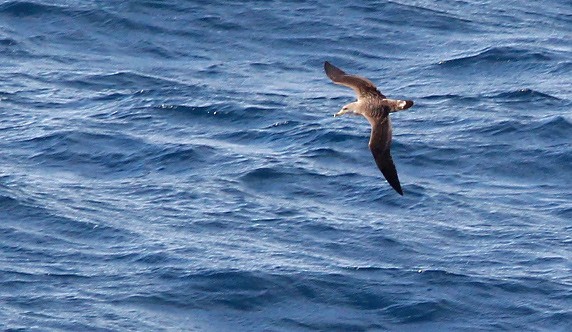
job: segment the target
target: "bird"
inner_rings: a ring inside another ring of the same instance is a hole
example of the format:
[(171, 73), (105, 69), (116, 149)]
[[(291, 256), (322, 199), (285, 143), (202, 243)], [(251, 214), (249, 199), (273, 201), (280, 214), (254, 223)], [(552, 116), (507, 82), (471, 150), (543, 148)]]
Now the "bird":
[(325, 60), (324, 65), (325, 73), (334, 83), (348, 87), (354, 90), (357, 95), (357, 101), (348, 104), (342, 107), (340, 111), (334, 114), (334, 118), (347, 113), (364, 116), (371, 125), (371, 133), (369, 143), (369, 148), (372, 153), (377, 166), (391, 187), (398, 193), (403, 196), (403, 191), (398, 176), (397, 171), (390, 152), (392, 137), (392, 127), (389, 115), (391, 113), (408, 109), (415, 104), (410, 100), (404, 100), (390, 99), (385, 96), (377, 89), (376, 85), (366, 78), (355, 75), (350, 75)]

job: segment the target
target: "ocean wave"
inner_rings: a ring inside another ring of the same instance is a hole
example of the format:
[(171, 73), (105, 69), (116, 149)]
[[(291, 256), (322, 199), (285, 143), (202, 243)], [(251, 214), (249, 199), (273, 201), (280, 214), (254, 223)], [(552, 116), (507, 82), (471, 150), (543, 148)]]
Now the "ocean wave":
[[(5, 231), (10, 230), (12, 240), (4, 245), (15, 245), (18, 251), (27, 255), (37, 255), (44, 259), (48, 256), (63, 258), (79, 254), (68, 252), (69, 246), (75, 246), (79, 241), (83, 243), (93, 241), (97, 242), (104, 239), (125, 240), (130, 236), (125, 230), (91, 220), (70, 217), (67, 213), (43, 204), (35, 197), (6, 197), (2, 199), (4, 204), (8, 204), (6, 212), (9, 211), (11, 217), (4, 220), (11, 220), (3, 225)], [(51, 247), (48, 251), (45, 246)], [(12, 221), (17, 219), (18, 223)]]
[(543, 109), (547, 107), (560, 107), (565, 106), (565, 101), (558, 97), (545, 93), (526, 88), (522, 88), (515, 91), (503, 92), (496, 94), (488, 95), (483, 97), (493, 100), (498, 103), (502, 103), (506, 108), (521, 110), (528, 110)]
[(120, 137), (110, 134), (88, 132), (60, 131), (34, 137), (22, 142), (25, 145), (33, 145), (38, 152), (31, 156), (31, 160), (47, 167), (55, 167), (76, 173), (88, 177), (99, 177), (103, 175), (112, 176), (120, 176), (124, 171), (133, 174), (136, 170), (144, 172), (141, 157), (154, 147), (138, 139), (127, 136)]
[(174, 173), (188, 172), (190, 170), (209, 166), (214, 163), (213, 159), (219, 156), (219, 152), (212, 146), (202, 145), (194, 144), (196, 145), (174, 145), (165, 147), (160, 151), (155, 152), (153, 155), (147, 154), (147, 162), (151, 165), (155, 165), (156, 170), (163, 172)]
[(145, 89), (150, 89), (157, 90), (161, 88), (177, 89), (180, 88), (191, 88), (190, 86), (181, 82), (158, 76), (151, 76), (151, 75), (127, 71), (122, 71), (106, 74), (98, 74), (84, 75), (64, 80), (62, 83), (72, 87), (101, 91), (102, 89), (113, 90), (120, 90), (131, 89), (134, 91), (145, 91)]
[(106, 26), (109, 28), (118, 28), (122, 30), (134, 30), (157, 29), (157, 27), (150, 24), (142, 23), (138, 21), (125, 18), (106, 10), (101, 7), (96, 7), (64, 5), (60, 5), (23, 1), (9, 1), (0, 5), (0, 15), (16, 18), (28, 17), (48, 19), (45, 24), (54, 24), (56, 22), (49, 19), (61, 18), (65, 20), (58, 22), (59, 23), (70, 24), (76, 20), (97, 26)]
[(439, 94), (437, 95), (433, 95), (423, 96), (422, 99), (431, 100), (439, 100), (437, 101), (446, 100), (464, 101), (469, 102), (479, 102), (481, 98), (474, 96), (467, 96), (455, 94)]
[[(516, 298), (531, 292), (540, 298), (564, 290), (562, 285), (544, 282), (536, 283), (544, 290), (535, 290), (527, 286), (528, 281), (485, 278), (440, 270), (426, 270), (414, 271), (395, 268), (349, 269), (341, 273), (293, 272), (269, 272), (228, 269), (191, 271), (184, 268), (176, 268), (165, 263), (167, 258), (163, 255), (140, 255), (140, 266), (162, 264), (164, 266), (129, 276), (137, 281), (149, 278), (164, 285), (157, 291), (147, 282), (140, 284), (137, 291), (129, 293), (115, 288), (113, 296), (100, 294), (116, 306), (143, 307), (153, 311), (169, 309), (182, 310), (191, 315), (197, 310), (227, 315), (230, 325), (238, 312), (243, 326), (243, 320), (274, 328), (283, 327), (314, 330), (351, 328), (358, 331), (374, 328), (394, 329), (412, 326), (431, 326), (431, 322), (454, 321), (461, 314), (472, 319), (454, 324), (458, 328), (472, 328), (476, 322), (486, 323), (491, 321), (487, 317), (498, 309), (528, 315), (529, 319), (517, 323), (504, 320), (496, 322), (497, 327), (519, 327), (536, 320), (563, 326), (559, 318), (571, 316), (569, 311), (545, 312), (541, 304), (527, 301), (508, 302), (497, 300), (493, 306), (485, 305), (491, 298), (498, 299), (500, 294)], [(422, 285), (426, 291), (420, 295), (413, 289)], [(384, 283), (385, 278), (393, 278), (396, 282), (390, 286)], [(468, 294), (472, 295), (469, 304), (461, 294)], [(17, 277), (12, 278), (28, 279), (28, 276)], [(118, 282), (127, 282), (123, 276)], [(565, 296), (554, 301), (564, 301)]]
[[(453, 317), (463, 310), (467, 313), (478, 314), (475, 310), (468, 306), (459, 306), (460, 300), (452, 293), (438, 294), (452, 284), (461, 290), (480, 288), (480, 301), (485, 302), (488, 297), (494, 295), (498, 288), (472, 277), (436, 271), (425, 271), (421, 273), (397, 269), (349, 270), (343, 274), (329, 273), (322, 274), (316, 273), (289, 274), (285, 273), (265, 273), (253, 271), (205, 271), (199, 274), (173, 273), (166, 271), (155, 271), (172, 285), (171, 289), (165, 290), (157, 294), (143, 292), (118, 299), (116, 303), (147, 303), (154, 306), (171, 306), (194, 309), (238, 310), (246, 315), (257, 312), (262, 313), (268, 318), (277, 314), (272, 308), (281, 307), (281, 303), (297, 303), (302, 306), (301, 310), (289, 310), (286, 316), (278, 314), (279, 319), (284, 323), (303, 326), (337, 326), (354, 325), (359, 331), (375, 324), (381, 319), (391, 326), (426, 322)], [(331, 320), (327, 315), (302, 314), (307, 305), (344, 309), (346, 320)], [(417, 296), (407, 290), (420, 278), (426, 280), (430, 277), (432, 286), (425, 297)], [(375, 280), (387, 274), (403, 280), (391, 290)], [(407, 299), (397, 299), (395, 294), (410, 293), (411, 297)], [(351, 322), (361, 316), (359, 321)], [(363, 316), (368, 311), (371, 315)], [(531, 312), (538, 312), (531, 308)]]
[(4, 47), (8, 47), (15, 46), (19, 43), (14, 39), (10, 38), (0, 38), (0, 46)]
[(12, 211), (14, 209), (18, 209), (22, 206), (20, 206), (20, 202), (15, 198), (11, 197), (10, 195), (0, 194), (0, 203), (3, 207), (3, 211), (6, 212)]
[(301, 153), (301, 156), (310, 160), (313, 160), (324, 163), (324, 164), (333, 166), (334, 163), (341, 163), (345, 164), (350, 163), (355, 163), (356, 161), (352, 154), (346, 153), (335, 148), (325, 146), (306, 150)]
[(532, 124), (526, 128), (532, 133), (538, 135), (547, 139), (554, 139), (553, 143), (562, 143), (572, 138), (572, 121), (562, 116), (554, 116), (547, 119), (542, 120)]
[(502, 120), (500, 121), (496, 121), (493, 123), (486, 125), (486, 127), (472, 128), (471, 131), (485, 134), (489, 134), (493, 136), (510, 134), (522, 131), (523, 129), (523, 122), (516, 120)]
[[(59, 5), (22, 1), (10, 1), (0, 5), (0, 16), (12, 24), (14, 31), (20, 34), (26, 43), (27, 49), (11, 50), (12, 55), (19, 55), (24, 58), (33, 57), (47, 58), (51, 61), (58, 61), (65, 64), (73, 63), (77, 59), (55, 50), (45, 51), (41, 46), (47, 43), (66, 49), (81, 50), (90, 57), (96, 54), (108, 54), (112, 50), (122, 49), (126, 53), (136, 54), (139, 58), (144, 55), (156, 59), (195, 58), (201, 58), (200, 54), (195, 55), (177, 47), (166, 46), (162, 41), (149, 37), (158, 34), (167, 35), (170, 39), (185, 38), (200, 38), (202, 29), (181, 29), (180, 26), (163, 24), (171, 21), (166, 19), (158, 20), (151, 14), (147, 15), (142, 12), (137, 15), (125, 10), (118, 4), (109, 4), (105, 6), (96, 6), (92, 4), (74, 5), (67, 3)], [(126, 32), (138, 36), (133, 38), (128, 43), (122, 42), (122, 37)], [(42, 25), (37, 34), (30, 35), (28, 26)], [(59, 29), (66, 33), (58, 33)], [(117, 31), (123, 31), (118, 36)]]
[(525, 64), (541, 62), (549, 62), (554, 59), (554, 55), (546, 50), (533, 50), (508, 46), (500, 47), (491, 47), (478, 51), (477, 54), (459, 57), (439, 62), (439, 64), (448, 68), (462, 68), (475, 65), (483, 65), (488, 66), (496, 64), (507, 64), (511, 63), (520, 64)]
[[(407, 21), (416, 22), (417, 27), (432, 29), (440, 31), (451, 31), (452, 26), (456, 32), (463, 32), (468, 33), (481, 31), (481, 29), (471, 17), (466, 18), (459, 12), (455, 12), (448, 10), (440, 10), (435, 6), (424, 6), (420, 3), (412, 4), (405, 4), (397, 2), (389, 2), (385, 4), (384, 12), (393, 12), (396, 14), (387, 16), (394, 24), (400, 21)], [(379, 6), (376, 3), (375, 7)]]
[(276, 109), (257, 106), (248, 106), (242, 107), (232, 103), (217, 103), (215, 104), (209, 104), (198, 106), (176, 105), (170, 105), (166, 104), (158, 106), (157, 109), (163, 111), (167, 111), (172, 114), (177, 114), (183, 116), (187, 116), (190, 118), (202, 118), (216, 120), (218, 124), (229, 123), (236, 123), (240, 124), (247, 123), (251, 124), (256, 120), (264, 118), (273, 113)]
[(485, 134), (493, 136), (518, 135), (522, 137), (533, 138), (542, 138), (554, 144), (558, 144), (570, 139), (572, 130), (572, 122), (561, 116), (554, 116), (547, 119), (530, 120), (503, 120), (491, 122), (481, 126), (470, 127), (470, 131), (480, 134)]
[(35, 54), (27, 49), (18, 39), (8, 38), (0, 38), (0, 54), (10, 58), (27, 59), (35, 56)]
[(554, 100), (558, 101), (562, 99), (545, 93), (526, 88), (525, 89), (521, 89), (514, 91), (506, 92), (502, 92), (498, 94), (492, 96), (491, 98), (496, 98), (505, 100), (510, 101), (524, 101), (547, 100)]
[(235, 22), (229, 21), (228, 18), (214, 15), (206, 15), (196, 19), (195, 21), (198, 25), (209, 29), (213, 29), (219, 31), (231, 30), (236, 31), (246, 30), (244, 26)]
[[(172, 273), (170, 269), (162, 269), (155, 272), (159, 278), (169, 282), (174, 287), (157, 294), (147, 294), (143, 291), (138, 294), (128, 295), (115, 301), (117, 303), (149, 303), (156, 306), (167, 305), (183, 308), (205, 309), (222, 308), (245, 311), (252, 311), (266, 306), (276, 302), (275, 293), (288, 291), (279, 285), (286, 286), (290, 282), (288, 277), (270, 276), (253, 272), (239, 271), (207, 271), (197, 274), (188, 274)], [(187, 290), (181, 294), (182, 289)]]
[(0, 5), (0, 14), (4, 14), (16, 17), (36, 16), (49, 15), (55, 13), (60, 13), (66, 10), (68, 7), (53, 5), (32, 2), (22, 1), (8, 1)]
[(290, 132), (289, 134), (296, 138), (297, 141), (301, 143), (303, 147), (312, 148), (319, 146), (325, 147), (334, 145), (344, 147), (350, 146), (353, 141), (362, 140), (365, 147), (367, 148), (367, 142), (369, 138), (369, 131), (364, 123), (364, 132), (362, 136), (352, 131), (347, 127), (342, 130), (335, 128), (324, 127), (316, 125), (309, 125), (301, 126)]
[[(297, 162), (291, 165), (280, 163), (270, 163), (264, 166), (243, 170), (243, 174), (240, 177), (241, 182), (250, 190), (261, 193), (272, 193), (278, 197), (289, 197), (293, 195), (303, 195), (314, 198), (327, 196), (327, 193), (335, 189), (337, 181), (335, 179), (337, 175), (348, 176), (346, 171), (324, 166), (319, 166), (309, 167), (304, 163)], [(355, 184), (350, 184), (346, 187), (339, 187), (339, 197), (352, 198), (352, 190), (355, 190)], [(312, 185), (312, 183), (318, 183), (321, 185)]]

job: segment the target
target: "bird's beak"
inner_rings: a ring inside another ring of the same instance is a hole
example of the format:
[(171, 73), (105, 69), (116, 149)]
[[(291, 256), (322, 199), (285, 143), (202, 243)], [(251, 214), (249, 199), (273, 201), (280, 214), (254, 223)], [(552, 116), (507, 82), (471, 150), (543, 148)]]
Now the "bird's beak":
[(344, 109), (341, 110), (338, 112), (334, 114), (334, 117), (340, 116), (348, 112), (347, 110), (342, 110)]

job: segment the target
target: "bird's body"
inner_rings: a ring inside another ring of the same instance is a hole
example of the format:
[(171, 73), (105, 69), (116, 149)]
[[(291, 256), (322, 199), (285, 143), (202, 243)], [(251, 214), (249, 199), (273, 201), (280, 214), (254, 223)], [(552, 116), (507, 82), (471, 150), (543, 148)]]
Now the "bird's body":
[(327, 75), (334, 83), (346, 86), (352, 88), (356, 93), (358, 97), (357, 101), (346, 105), (337, 113), (333, 116), (340, 116), (349, 112), (364, 116), (368, 121), (372, 127), (369, 146), (378, 167), (392, 188), (402, 195), (404, 195), (398, 177), (397, 172), (390, 153), (392, 137), (392, 128), (389, 113), (407, 109), (413, 105), (413, 101), (388, 99), (382, 94), (372, 82), (365, 78), (353, 75), (349, 75), (326, 61), (324, 64), (324, 68)]

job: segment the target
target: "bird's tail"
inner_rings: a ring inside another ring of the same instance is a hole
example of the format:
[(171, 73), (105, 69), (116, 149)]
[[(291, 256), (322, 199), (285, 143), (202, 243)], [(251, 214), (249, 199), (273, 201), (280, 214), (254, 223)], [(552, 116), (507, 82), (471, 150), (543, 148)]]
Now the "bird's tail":
[(400, 110), (404, 110), (410, 108), (412, 105), (413, 107), (414, 102), (410, 100), (400, 100), (398, 105), (398, 109)]
[(405, 110), (413, 106), (414, 102), (410, 100), (392, 100), (393, 102), (392, 112), (401, 111), (401, 110)]

